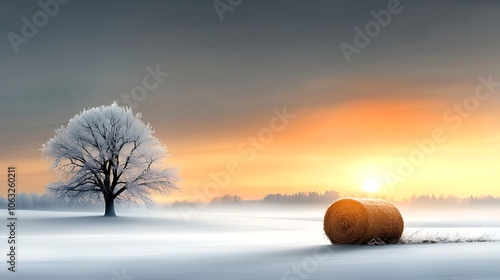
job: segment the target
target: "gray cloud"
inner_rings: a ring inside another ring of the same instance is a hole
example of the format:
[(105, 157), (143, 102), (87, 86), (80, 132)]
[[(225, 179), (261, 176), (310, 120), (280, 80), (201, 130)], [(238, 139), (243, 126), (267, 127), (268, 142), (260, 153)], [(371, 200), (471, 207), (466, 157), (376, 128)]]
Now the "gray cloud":
[[(21, 45), (19, 54), (14, 53), (6, 37), (7, 32), (20, 32), (22, 16), (29, 17), (39, 9), (36, 1), (3, 1), (0, 5), (0, 34), (4, 34), (0, 43), (0, 131), (13, 133), (19, 128), (37, 128), (32, 130), (22, 129), (32, 148), (44, 141), (38, 128), (53, 130), (46, 125), (63, 123), (84, 108), (110, 103), (139, 84), (145, 74), (144, 67), (158, 64), (172, 75), (137, 108), (152, 122), (173, 127), (180, 133), (206, 128), (226, 130), (248, 120), (268, 113), (272, 107), (286, 105), (294, 107), (336, 104), (350, 98), (374, 97), (360, 95), (349, 97), (332, 85), (330, 96), (317, 96), (313, 93), (294, 90), (311, 80), (328, 79), (340, 82), (374, 76), (446, 80), (458, 80), (484, 73), (496, 73), (498, 62), (496, 52), (500, 46), (496, 27), (500, 20), (500, 10), (496, 1), (402, 1), (405, 11), (394, 17), (393, 21), (352, 64), (347, 64), (338, 48), (340, 42), (353, 39), (353, 26), (361, 26), (371, 19), (370, 11), (385, 8), (388, 1), (245, 1), (233, 11), (228, 13), (224, 22), (220, 22), (211, 1), (75, 1), (66, 5), (27, 45)], [(398, 93), (387, 93), (388, 98)]]

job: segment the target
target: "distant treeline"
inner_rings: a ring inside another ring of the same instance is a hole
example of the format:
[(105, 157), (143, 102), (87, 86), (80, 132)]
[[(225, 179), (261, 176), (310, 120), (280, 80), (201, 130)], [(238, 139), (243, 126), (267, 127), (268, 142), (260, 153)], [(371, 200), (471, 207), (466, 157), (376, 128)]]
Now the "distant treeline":
[[(89, 204), (88, 202), (78, 201), (73, 201), (73, 202), (61, 200), (49, 194), (27, 193), (16, 194), (16, 209), (29, 210), (59, 210), (63, 209), (68, 210), (75, 209), (87, 209), (91, 210), (96, 208), (95, 204)], [(0, 208), (8, 208), (8, 200), (4, 197), (0, 197)]]
[[(279, 193), (266, 195), (262, 200), (243, 200), (239, 195), (225, 195), (221, 197), (217, 197), (212, 199), (209, 204), (215, 205), (250, 203), (277, 204), (294, 204), (305, 205), (309, 204), (322, 205), (328, 205), (342, 197), (353, 197), (353, 195), (347, 196), (342, 196), (338, 191), (328, 191), (321, 193), (313, 191), (314, 192), (301, 192), (290, 194), (283, 194)], [(467, 198), (459, 198), (455, 196), (441, 196), (437, 197), (434, 195), (420, 195), (422, 196), (413, 195), (411, 198), (400, 201), (395, 201), (392, 197), (380, 196), (376, 196), (372, 198), (384, 199), (399, 205), (405, 205), (416, 208), (442, 208), (465, 207), (500, 206), (500, 197), (486, 196), (471, 196)], [(175, 201), (172, 206), (192, 205), (201, 204), (201, 202), (185, 201)], [(360, 197), (367, 197), (365, 194)]]
[(455, 196), (446, 196), (448, 197), (441, 196), (437, 197), (433, 195), (426, 195), (418, 196), (414, 195), (409, 199), (407, 199), (400, 202), (395, 202), (402, 204), (407, 204), (413, 207), (446, 207), (451, 208), (461, 206), (481, 207), (482, 206), (500, 206), (500, 197), (488, 196), (471, 196), (468, 198), (459, 198)]
[[(209, 204), (215, 205), (253, 204), (257, 203), (266, 204), (285, 204), (308, 205), (328, 205), (342, 196), (338, 191), (328, 191), (321, 193), (313, 191), (314, 192), (301, 192), (290, 194), (269, 194), (260, 200), (243, 200), (239, 195), (226, 195), (212, 199)], [(415, 208), (439, 208), (500, 206), (500, 197), (486, 196), (471, 196), (467, 198), (460, 198), (453, 196), (443, 196), (425, 195), (417, 196), (415, 195), (410, 198), (400, 201), (394, 201), (392, 198), (383, 196), (374, 198), (379, 198), (387, 200), (400, 205), (406, 205)], [(25, 193), (21, 193), (16, 196), (16, 209), (31, 210), (69, 210), (73, 209), (78, 210), (85, 209), (92, 210), (99, 209), (96, 205), (81, 201), (77, 202), (63, 201), (49, 194)], [(182, 201), (176, 201), (170, 206), (197, 205), (202, 202)], [(5, 197), (0, 197), (0, 208), (6, 209), (9, 203)]]
[[(212, 205), (225, 205), (229, 204), (252, 203), (281, 204), (326, 204), (331, 203), (341, 197), (339, 192), (335, 191), (327, 191), (322, 194), (313, 190), (312, 192), (300, 192), (292, 194), (268, 194), (261, 200), (244, 200), (238, 195), (232, 195), (228, 194), (220, 197), (216, 197), (211, 200), (209, 204)], [(182, 200), (184, 201), (175, 201), (171, 206), (184, 206), (202, 204), (202, 202)]]
[(314, 192), (300, 192), (288, 195), (289, 194), (279, 194), (281, 193), (273, 194), (268, 194), (263, 198), (262, 202), (267, 203), (309, 203), (316, 204), (331, 203), (341, 197), (340, 193), (336, 191), (326, 191), (325, 193), (321, 194), (317, 192), (313, 191)]

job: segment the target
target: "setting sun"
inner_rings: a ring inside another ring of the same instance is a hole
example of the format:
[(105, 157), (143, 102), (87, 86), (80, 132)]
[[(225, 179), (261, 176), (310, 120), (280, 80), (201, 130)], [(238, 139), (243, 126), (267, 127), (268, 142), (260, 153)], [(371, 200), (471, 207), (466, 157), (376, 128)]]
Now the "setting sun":
[(380, 187), (379, 184), (378, 180), (373, 178), (372, 178), (365, 180), (363, 184), (363, 188), (366, 192), (370, 192), (370, 193), (378, 191)]

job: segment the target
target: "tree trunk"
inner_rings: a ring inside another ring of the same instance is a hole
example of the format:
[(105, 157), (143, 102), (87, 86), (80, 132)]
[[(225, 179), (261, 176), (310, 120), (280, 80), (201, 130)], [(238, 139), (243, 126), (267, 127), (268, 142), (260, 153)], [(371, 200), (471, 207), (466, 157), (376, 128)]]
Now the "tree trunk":
[(109, 217), (116, 217), (116, 215), (114, 207), (114, 199), (112, 198), (105, 198), (105, 212), (104, 216)]

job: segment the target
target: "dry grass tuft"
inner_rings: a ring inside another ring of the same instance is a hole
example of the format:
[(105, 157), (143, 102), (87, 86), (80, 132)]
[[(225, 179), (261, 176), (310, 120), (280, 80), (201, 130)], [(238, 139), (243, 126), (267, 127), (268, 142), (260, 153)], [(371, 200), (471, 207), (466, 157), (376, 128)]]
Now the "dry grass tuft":
[(491, 242), (495, 241), (487, 234), (473, 235), (465, 235), (458, 230), (451, 230), (451, 229), (447, 232), (429, 232), (424, 229), (418, 229), (410, 232), (406, 232), (399, 241), (398, 244), (424, 244), (447, 243), (462, 243), (485, 242)]

